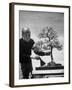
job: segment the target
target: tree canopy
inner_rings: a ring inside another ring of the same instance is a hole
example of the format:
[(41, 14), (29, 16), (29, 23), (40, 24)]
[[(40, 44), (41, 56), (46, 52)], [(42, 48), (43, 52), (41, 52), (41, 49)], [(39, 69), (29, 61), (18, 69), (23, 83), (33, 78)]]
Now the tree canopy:
[[(45, 38), (45, 40), (44, 44), (45, 42), (48, 48), (50, 46), (52, 48), (57, 48), (58, 50), (62, 50), (62, 48), (63, 44), (62, 46), (58, 39), (57, 32), (55, 30), (54, 31), (52, 27), (47, 27), (43, 28), (43, 29), (41, 33), (40, 33), (38, 37), (41, 39)], [(41, 42), (38, 42), (38, 44), (41, 44), (42, 42), (42, 46), (43, 44), (42, 40)]]

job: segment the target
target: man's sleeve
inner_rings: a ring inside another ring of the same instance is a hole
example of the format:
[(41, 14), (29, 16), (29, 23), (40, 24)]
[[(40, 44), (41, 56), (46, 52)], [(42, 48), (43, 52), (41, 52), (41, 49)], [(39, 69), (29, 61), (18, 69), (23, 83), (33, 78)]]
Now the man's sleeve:
[(40, 49), (36, 46), (34, 45), (32, 49), (33, 49), (34, 53), (40, 56), (44, 56), (46, 54), (42, 51), (40, 51)]

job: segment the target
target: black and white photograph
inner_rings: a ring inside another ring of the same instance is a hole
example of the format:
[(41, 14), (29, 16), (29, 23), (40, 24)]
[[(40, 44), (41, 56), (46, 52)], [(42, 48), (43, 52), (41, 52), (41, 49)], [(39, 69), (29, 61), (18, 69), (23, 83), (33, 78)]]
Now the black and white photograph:
[(21, 10), (23, 11), (19, 11), (19, 31), (20, 29), (19, 33), (20, 35), (19, 40), (20, 38), (19, 43), (20, 46), (19, 47), (20, 52), (19, 50), (20, 59), (19, 57), (20, 65), (20, 69), (19, 76), (21, 80), (21, 78), (23, 79), (40, 78), (58, 77), (63, 77), (64, 75), (64, 52), (63, 48), (64, 40), (64, 13), (51, 12), (47, 12), (27, 11)]
[(11, 61), (14, 65), (13, 67), (10, 63), (12, 72), (10, 72), (11, 78), (10, 82), (12, 79), (14, 83), (10, 83), (14, 86), (18, 86), (22, 85), (26, 86), (31, 85), (29, 86), (36, 85), (45, 85), (64, 83), (69, 83), (69, 79), (70, 79), (69, 75), (70, 71), (69, 64), (70, 66), (69, 53), (69, 44), (70, 44), (69, 40), (69, 36), (70, 30), (69, 32), (70, 27), (69, 22), (69, 6), (56, 6), (50, 5), (28, 4), (24, 4), (12, 3), (12, 7), (11, 9), (13, 13), (13, 17), (11, 20), (13, 19), (12, 25), (11, 26), (13, 31), (12, 35), (14, 36), (12, 37), (11, 37), (14, 41), (14, 47), (13, 62), (11, 59)]

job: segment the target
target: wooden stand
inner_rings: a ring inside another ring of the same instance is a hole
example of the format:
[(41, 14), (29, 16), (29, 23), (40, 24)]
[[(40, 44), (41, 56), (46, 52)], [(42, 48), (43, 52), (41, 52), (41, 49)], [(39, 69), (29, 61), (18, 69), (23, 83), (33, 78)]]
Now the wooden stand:
[(49, 67), (51, 66), (38, 67), (36, 67), (36, 70), (32, 72), (34, 78), (43, 78), (56, 77), (64, 77), (64, 66), (63, 66), (59, 64), (56, 64), (58, 65), (51, 67), (53, 66)]

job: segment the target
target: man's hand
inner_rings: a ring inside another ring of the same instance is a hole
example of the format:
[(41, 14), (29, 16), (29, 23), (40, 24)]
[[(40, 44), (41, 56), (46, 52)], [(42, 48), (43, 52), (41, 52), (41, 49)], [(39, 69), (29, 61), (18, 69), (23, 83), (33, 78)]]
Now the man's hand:
[(30, 58), (40, 60), (40, 57), (38, 56), (34, 56), (36, 57), (32, 57)]
[(35, 59), (40, 60), (40, 57), (39, 56), (35, 56)]

